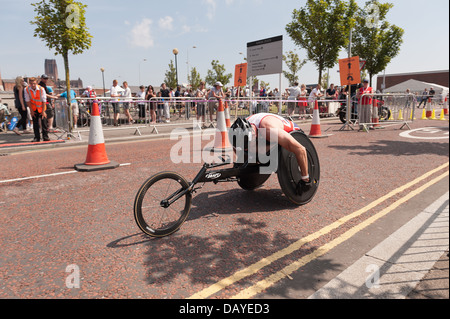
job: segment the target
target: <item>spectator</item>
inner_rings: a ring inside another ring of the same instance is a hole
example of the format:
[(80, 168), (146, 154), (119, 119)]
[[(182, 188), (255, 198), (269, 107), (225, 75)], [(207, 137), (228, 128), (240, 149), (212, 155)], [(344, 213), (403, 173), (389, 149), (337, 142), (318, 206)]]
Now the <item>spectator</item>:
[(331, 84), (329, 88), (326, 92), (326, 99), (332, 100), (330, 99), (336, 99), (336, 89), (334, 88), (334, 84)]
[(305, 117), (306, 117), (306, 109), (308, 105), (308, 100), (307, 96), (308, 92), (305, 84), (302, 84), (300, 88), (300, 94), (299, 101), (300, 99), (299, 106), (299, 115)]
[(261, 85), (261, 88), (259, 96), (262, 97), (266, 97), (266, 90), (263, 85), (262, 87)]
[(359, 116), (360, 130), (364, 130), (364, 125), (360, 125), (363, 124), (367, 124), (372, 122), (372, 97), (370, 96), (363, 96), (366, 94), (373, 94), (373, 88), (369, 86), (369, 81), (368, 79), (364, 79), (363, 83), (363, 87), (361, 87), (357, 93), (357, 97), (360, 106), (358, 110)]
[(185, 103), (185, 109), (186, 119), (190, 120), (192, 108), (195, 106), (195, 103), (192, 98), (196, 96), (195, 95), (192, 90), (193, 89), (189, 89), (184, 92), (184, 97), (188, 99), (187, 100)]
[(162, 83), (160, 93), (161, 91), (161, 98), (163, 98), (164, 114), (165, 118), (166, 118), (165, 122), (168, 123), (170, 123), (170, 106), (169, 104), (171, 96), (171, 92), (167, 87), (165, 83)]
[(51, 100), (54, 100), (58, 98), (58, 96), (52, 94), (53, 90), (47, 85), (48, 80), (48, 76), (44, 73), (41, 77), (41, 81), (37, 84), (40, 86), (46, 91), (47, 101), (47, 106), (46, 110), (47, 116), (48, 126), (49, 132), (53, 132), (54, 107), (54, 106)]
[(321, 89), (321, 85), (319, 84), (317, 84), (316, 88), (314, 88), (311, 92), (309, 96), (308, 102), (313, 102), (323, 96)]
[(296, 101), (298, 100), (301, 94), (301, 89), (298, 85), (300, 84), (296, 81), (292, 87), (290, 87), (285, 90), (288, 95), (289, 93), (288, 100), (295, 102), (288, 102), (288, 115), (291, 116), (294, 114), (296, 105), (297, 103)]
[(136, 93), (137, 103), (138, 109), (139, 123), (145, 122), (146, 114), (146, 104), (145, 102), (147, 93), (145, 91), (145, 86), (141, 85), (139, 88), (139, 92)]
[(28, 134), (27, 127), (27, 107), (25, 101), (25, 89), (24, 80), (21, 76), (17, 76), (15, 81), (15, 85), (13, 89), (14, 93), (15, 101), (15, 105), (21, 117), (14, 131), (16, 134), (21, 135), (18, 130), (21, 129), (23, 134)]
[(32, 142), (40, 142), (40, 128), (42, 128), (42, 136), (44, 141), (50, 141), (48, 134), (48, 125), (46, 110), (46, 104), (47, 100), (46, 93), (45, 89), (38, 85), (36, 78), (33, 77), (29, 79), (29, 85), (25, 91), (25, 100), (27, 104), (30, 109), (30, 113), (33, 120), (34, 138)]
[(95, 91), (91, 86), (87, 86), (86, 90), (83, 92), (81, 96), (83, 97), (87, 97), (89, 99), (87, 103), (88, 104), (89, 112), (92, 113), (92, 106), (94, 102), (99, 102), (97, 101), (96, 100), (97, 96)]
[[(73, 122), (74, 128), (77, 129), (77, 124), (79, 113), (78, 103), (76, 99), (76, 95), (75, 91), (71, 89), (70, 92), (70, 100), (71, 98), (70, 104), (71, 110), (72, 108)], [(67, 89), (66, 91), (59, 95), (59, 97), (66, 98), (67, 98)]]
[(123, 83), (123, 90), (121, 93), (122, 97), (126, 98), (125, 99), (125, 101), (123, 104), (124, 112), (128, 120), (129, 124), (133, 124), (134, 122), (131, 116), (130, 111), (131, 101), (132, 97), (131, 90), (128, 86), (128, 84), (125, 80)]
[(435, 94), (436, 94), (434, 89), (432, 88), (434, 87), (431, 87), (429, 93), (429, 102), (432, 106), (434, 103), (434, 98)]
[[(201, 116), (202, 120), (202, 128), (205, 128), (206, 104), (206, 102), (200, 101), (198, 101), (197, 104), (197, 113), (196, 111), (197, 117), (197, 121), (199, 121)], [(205, 82), (201, 80), (199, 88), (197, 89), (196, 96), (199, 100), (206, 100), (207, 92), (205, 88)]]
[(113, 110), (114, 116), (114, 126), (120, 126), (119, 120), (120, 112), (120, 108), (117, 97), (120, 97), (121, 88), (118, 86), (118, 82), (117, 80), (113, 80), (113, 84), (110, 90), (110, 95), (112, 99), (111, 102)]
[(181, 87), (179, 86), (177, 86), (177, 88), (175, 92), (173, 93), (173, 97), (175, 97), (176, 98), (175, 103), (175, 107), (174, 114), (178, 113), (180, 119), (181, 115), (181, 110), (182, 106), (181, 99), (182, 101), (181, 97), (183, 97), (183, 93), (181, 91)]
[(149, 105), (151, 121), (152, 124), (156, 123), (156, 103), (151, 100), (157, 97), (157, 96), (154, 91), (154, 89), (152, 85), (149, 85), (147, 89), (147, 91), (145, 99), (149, 101)]
[(164, 110), (163, 98), (162, 100), (161, 95), (162, 95), (161, 91), (157, 93), (157, 99), (158, 97), (157, 106), (157, 121), (158, 123), (162, 122), (162, 118)]
[[(214, 86), (210, 91), (209, 95), (209, 99), (214, 98), (218, 99), (219, 100), (225, 97), (223, 90), (223, 86), (221, 82), (217, 81), (214, 85)], [(215, 110), (218, 106), (218, 102), (210, 102), (209, 105), (209, 113), (210, 121), (212, 124), (213, 120), (213, 115)]]
[(429, 89), (425, 88), (423, 93), (422, 94), (421, 102), (420, 102), (418, 107), (419, 109), (422, 104), (423, 103), (424, 103), (424, 107), (422, 108), (425, 108), (427, 103), (429, 93), (428, 95), (428, 90)]

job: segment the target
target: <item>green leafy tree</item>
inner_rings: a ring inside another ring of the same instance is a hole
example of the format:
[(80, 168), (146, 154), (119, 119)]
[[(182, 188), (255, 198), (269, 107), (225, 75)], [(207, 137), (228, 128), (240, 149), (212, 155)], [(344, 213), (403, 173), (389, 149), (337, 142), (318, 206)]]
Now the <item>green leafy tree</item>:
[(218, 81), (220, 81), (225, 87), (229, 82), (233, 75), (230, 73), (225, 75), (226, 71), (225, 67), (223, 64), (219, 64), (219, 60), (213, 60), (211, 64), (212, 66), (212, 70), (208, 70), (207, 73), (206, 80), (205, 78), (206, 83), (212, 86)]
[(176, 69), (174, 65), (173, 60), (171, 60), (169, 64), (169, 69), (166, 71), (165, 76), (165, 81), (166, 85), (170, 88), (176, 88), (177, 86), (177, 80)]
[(316, 65), (319, 72), (318, 83), (321, 83), (323, 70), (327, 68), (333, 68), (338, 61), (340, 50), (348, 45), (350, 28), (354, 23), (352, 18), (358, 7), (355, 0), (349, 0), (349, 2), (338, 0), (307, 0), (306, 6), (298, 10), (294, 9), (292, 21), (286, 27), (286, 31), (296, 45), (306, 50), (308, 59)]
[(287, 71), (283, 71), (284, 76), (286, 77), (291, 85), (299, 80), (299, 78), (298, 73), (307, 62), (307, 60), (300, 60), (299, 55), (293, 51), (290, 51), (283, 55), (283, 60), (286, 64), (289, 70), (289, 72)]
[(381, 3), (377, 1), (368, 1), (364, 9), (359, 9), (356, 18), (356, 26), (353, 34), (352, 51), (355, 55), (366, 61), (365, 70), (368, 72), (371, 85), (373, 76), (383, 71), (392, 60), (395, 57), (399, 54), (403, 40), (404, 30), (396, 25), (391, 25), (386, 19), (388, 12), (394, 5), (390, 3)]
[(188, 77), (189, 84), (190, 84), (192, 89), (195, 90), (200, 86), (200, 83), (202, 80), (200, 75), (196, 68), (194, 68), (196, 67), (192, 68), (189, 76)]
[[(34, 37), (38, 37), (46, 43), (47, 47), (55, 51), (55, 55), (61, 55), (64, 61), (66, 85), (67, 85), (67, 92), (70, 92), (70, 79), (69, 54), (78, 55), (91, 48), (92, 38), (86, 25), (85, 13), (87, 6), (81, 3), (73, 0), (43, 0), (32, 4), (36, 15), (31, 24), (36, 26), (34, 32)], [(70, 94), (67, 94), (67, 102), (70, 106)], [(72, 121), (72, 110), (69, 108), (70, 121)], [(69, 128), (72, 129), (72, 124)]]

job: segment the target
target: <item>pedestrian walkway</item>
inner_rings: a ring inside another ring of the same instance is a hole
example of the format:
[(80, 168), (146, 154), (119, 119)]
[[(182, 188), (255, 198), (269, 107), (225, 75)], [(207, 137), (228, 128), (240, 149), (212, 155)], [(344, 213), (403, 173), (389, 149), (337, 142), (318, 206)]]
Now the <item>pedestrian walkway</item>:
[(428, 298), (439, 299), (449, 299), (449, 260), (448, 256), (449, 238), (449, 193), (447, 193), (369, 252), (311, 296), (308, 299), (424, 299)]

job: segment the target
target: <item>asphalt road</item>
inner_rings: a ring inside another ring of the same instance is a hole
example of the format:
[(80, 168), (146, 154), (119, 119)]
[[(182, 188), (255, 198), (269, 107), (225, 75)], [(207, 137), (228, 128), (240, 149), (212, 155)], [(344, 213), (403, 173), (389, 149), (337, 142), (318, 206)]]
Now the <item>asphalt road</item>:
[[(397, 126), (364, 133), (353, 131), (339, 132), (341, 124), (331, 121), (321, 126), (331, 137), (313, 140), (320, 156), (322, 176), (318, 194), (310, 204), (300, 207), (291, 205), (282, 193), (275, 174), (259, 191), (245, 192), (236, 183), (208, 184), (194, 197), (192, 211), (187, 221), (177, 233), (164, 239), (150, 239), (139, 232), (133, 217), (133, 205), (137, 190), (147, 178), (158, 172), (168, 170), (179, 172), (191, 181), (202, 164), (172, 164), (169, 151), (178, 142), (167, 140), (143, 140), (106, 144), (109, 158), (125, 165), (115, 170), (90, 173), (73, 172), (73, 166), (85, 160), (86, 146), (67, 147), (17, 153), (1, 157), (0, 186), (0, 298), (150, 298), (154, 299), (195, 298), (307, 298), (443, 195), (448, 191), (448, 166), (449, 158), (448, 121), (415, 121), (411, 128), (416, 131), (407, 134)], [(195, 148), (191, 156), (200, 150)], [(398, 207), (390, 208), (396, 202)]]

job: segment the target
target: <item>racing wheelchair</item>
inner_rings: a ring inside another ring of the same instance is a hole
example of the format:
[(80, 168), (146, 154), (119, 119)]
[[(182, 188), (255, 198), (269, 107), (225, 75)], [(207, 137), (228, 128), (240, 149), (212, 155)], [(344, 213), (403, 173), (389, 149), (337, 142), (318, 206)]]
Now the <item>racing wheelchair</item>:
[[(292, 132), (291, 135), (302, 145), (307, 149), (309, 174), (313, 186), (306, 191), (299, 191), (298, 185), (301, 179), (301, 174), (295, 155), (278, 145), (273, 146), (266, 155), (278, 150), (278, 156), (274, 156), (276, 164), (269, 162), (264, 164), (260, 163), (258, 159), (252, 158), (248, 151), (238, 152), (234, 149), (239, 159), (233, 164), (229, 156), (219, 156), (221, 162), (217, 164), (205, 163), (192, 182), (188, 182), (183, 176), (175, 172), (161, 172), (148, 179), (141, 187), (136, 196), (134, 204), (134, 217), (139, 229), (149, 236), (159, 238), (171, 235), (179, 229), (186, 220), (190, 212), (193, 195), (207, 183), (236, 182), (244, 190), (250, 191), (260, 188), (270, 177), (273, 173), (277, 173), (279, 183), (284, 194), (292, 203), (299, 206), (307, 204), (313, 199), (318, 189), (320, 180), (320, 168), (319, 157), (313, 144), (302, 130)], [(221, 168), (232, 164), (232, 168)]]

